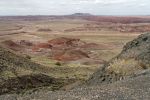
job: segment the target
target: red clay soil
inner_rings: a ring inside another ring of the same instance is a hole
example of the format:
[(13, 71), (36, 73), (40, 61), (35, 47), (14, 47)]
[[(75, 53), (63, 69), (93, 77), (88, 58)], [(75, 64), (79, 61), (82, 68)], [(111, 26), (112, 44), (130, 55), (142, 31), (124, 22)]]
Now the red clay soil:
[(62, 37), (60, 38), (53, 39), (45, 43), (39, 43), (35, 44), (31, 42), (24, 40), (20, 40), (22, 41), (16, 42), (16, 43), (10, 40), (4, 41), (3, 44), (5, 44), (9, 48), (16, 51), (23, 50), (27, 52), (31, 50), (32, 50), (33, 53), (36, 52), (35, 54), (38, 54), (48, 56), (52, 59), (60, 61), (74, 61), (86, 58), (92, 58), (90, 57), (90, 53), (89, 51), (106, 47), (101, 45), (99, 45), (95, 43), (86, 43), (80, 40), (81, 39), (77, 39), (69, 38)]
[(62, 61), (69, 61), (78, 60), (84, 58), (90, 58), (87, 53), (84, 52), (80, 50), (66, 50), (68, 51), (64, 51), (56, 55), (53, 55), (52, 59)]
[(31, 42), (26, 40), (20, 40), (19, 43), (20, 45), (25, 46), (32, 46), (35, 45)]
[(35, 45), (34, 45), (32, 49), (33, 51), (37, 51), (42, 48), (43, 49), (51, 49), (52, 47), (53, 46), (47, 43), (40, 43)]
[(3, 41), (2, 44), (6, 46), (10, 49), (14, 50), (15, 51), (19, 51), (23, 49), (24, 48), (20, 45), (11, 40), (5, 40), (7, 41)]
[(88, 54), (86, 52), (79, 49), (80, 50), (75, 50), (86, 43), (82, 41), (79, 39), (75, 39), (71, 38), (59, 37), (61, 38), (57, 38), (49, 41), (47, 42), (53, 46), (52, 49), (52, 59), (62, 61), (69, 61), (78, 60), (84, 58), (89, 58)]
[(53, 39), (47, 42), (50, 44), (54, 46), (62, 45), (71, 46), (76, 46), (84, 44), (85, 43), (80, 40), (81, 39), (76, 39), (70, 38), (61, 37), (59, 38)]
[(79, 39), (75, 39), (71, 38), (59, 37), (61, 38), (58, 38), (50, 40), (46, 43), (41, 43), (34, 45), (32, 49), (34, 53), (35, 52), (44, 52), (43, 50), (41, 51), (41, 49), (50, 49), (50, 56), (48, 56), (52, 59), (60, 61), (72, 61), (79, 60), (85, 58), (90, 58), (89, 50), (90, 51), (92, 50), (109, 49), (109, 46), (104, 44), (98, 45), (100, 44), (92, 43), (86, 43), (84, 42)]

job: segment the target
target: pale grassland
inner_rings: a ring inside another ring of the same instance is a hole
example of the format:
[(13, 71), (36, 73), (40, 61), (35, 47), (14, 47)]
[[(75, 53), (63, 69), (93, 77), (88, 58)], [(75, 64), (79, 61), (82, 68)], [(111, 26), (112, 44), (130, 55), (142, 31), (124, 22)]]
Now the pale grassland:
[(20, 68), (13, 69), (9, 70), (2, 71), (0, 75), (1, 75), (1, 77), (7, 80), (9, 78), (20, 77), (25, 75), (29, 75), (35, 73), (31, 70), (28, 70), (20, 67)]
[(100, 64), (99, 66), (93, 65), (91, 66), (90, 64), (89, 66), (87, 65), (78, 64), (68, 63), (69, 64), (65, 63), (61, 63), (61, 65), (57, 65), (55, 64), (59, 61), (52, 60), (44, 57), (33, 57), (32, 60), (33, 61), (40, 64), (45, 66), (41, 71), (47, 74), (48, 75), (52, 76), (56, 78), (64, 78), (62, 79), (68, 78), (72, 78), (84, 80), (88, 78), (89, 78), (89, 77), (94, 71), (100, 67)]
[(48, 57), (42, 56), (44, 57), (40, 56), (36, 56), (32, 57), (31, 61), (32, 60), (37, 63), (45, 66), (52, 67), (56, 67), (58, 65), (55, 65), (57, 61), (46, 58)]
[(16, 77), (16, 75), (11, 71), (2, 71), (4, 72), (0, 72), (2, 73), (0, 74), (2, 78), (6, 79), (7, 80), (9, 78)]

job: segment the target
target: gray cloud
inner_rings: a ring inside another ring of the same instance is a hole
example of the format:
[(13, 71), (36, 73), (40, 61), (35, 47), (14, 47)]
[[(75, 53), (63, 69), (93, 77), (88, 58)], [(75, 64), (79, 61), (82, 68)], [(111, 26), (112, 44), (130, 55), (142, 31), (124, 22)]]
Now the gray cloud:
[(121, 14), (119, 15), (126, 14), (150, 14), (150, 11), (146, 9), (150, 9), (150, 7), (147, 5), (150, 5), (150, 1), (148, 0), (0, 0), (0, 9), (1, 15), (19, 15), (44, 14), (69, 14), (77, 12), (84, 12), (96, 14), (100, 14), (105, 15), (110, 14), (114, 15), (115, 14)]

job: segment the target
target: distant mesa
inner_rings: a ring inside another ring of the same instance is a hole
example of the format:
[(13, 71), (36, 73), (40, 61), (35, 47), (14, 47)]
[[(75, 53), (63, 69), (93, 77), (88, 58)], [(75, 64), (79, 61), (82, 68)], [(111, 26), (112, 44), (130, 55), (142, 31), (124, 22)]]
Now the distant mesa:
[(92, 14), (88, 13), (75, 13), (70, 16), (94, 16)]

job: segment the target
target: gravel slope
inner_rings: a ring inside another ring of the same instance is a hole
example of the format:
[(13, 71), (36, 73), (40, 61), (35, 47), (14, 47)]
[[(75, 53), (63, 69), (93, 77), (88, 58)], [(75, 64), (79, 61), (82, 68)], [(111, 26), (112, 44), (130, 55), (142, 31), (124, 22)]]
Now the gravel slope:
[(150, 98), (150, 70), (146, 70), (148, 71), (144, 71), (136, 77), (135, 78), (131, 78), (121, 81), (116, 82), (111, 84), (98, 86), (92, 86), (88, 87), (86, 86), (79, 88), (74, 89), (69, 91), (59, 91), (55, 92), (44, 90), (33, 92), (31, 94), (19, 95), (19, 96), (14, 94), (10, 95), (6, 95), (0, 96), (0, 100), (149, 100)]

